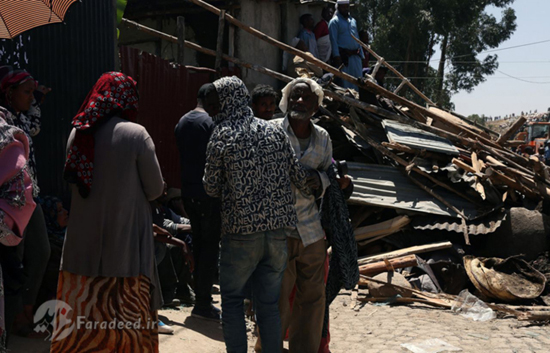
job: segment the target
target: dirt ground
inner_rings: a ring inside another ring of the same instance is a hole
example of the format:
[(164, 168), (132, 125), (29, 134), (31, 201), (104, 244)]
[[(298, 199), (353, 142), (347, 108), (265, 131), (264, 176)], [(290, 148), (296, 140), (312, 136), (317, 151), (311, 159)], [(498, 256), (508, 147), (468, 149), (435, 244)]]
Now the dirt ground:
[[(345, 353), (350, 352), (371, 353), (409, 352), (402, 344), (417, 344), (432, 339), (439, 339), (448, 345), (446, 349), (438, 352), (458, 351), (463, 352), (503, 353), (550, 352), (550, 325), (534, 325), (527, 322), (520, 322), (512, 318), (497, 319), (489, 322), (476, 322), (452, 313), (445, 309), (438, 309), (422, 305), (394, 306), (378, 306), (371, 304), (360, 304), (353, 306), (351, 292), (342, 292), (331, 306), (331, 352), (336, 353)], [(164, 322), (170, 324), (175, 330), (174, 335), (160, 335), (160, 353), (218, 353), (225, 352), (221, 324), (191, 318), (190, 314), (192, 307), (182, 307), (178, 309), (163, 310), (158, 313)], [(48, 342), (19, 338), (15, 338), (10, 345), (11, 352), (20, 353), (44, 353), (49, 351)], [(250, 329), (249, 336), (249, 352), (253, 352), (254, 338)], [(214, 297), (219, 301), (219, 296)]]

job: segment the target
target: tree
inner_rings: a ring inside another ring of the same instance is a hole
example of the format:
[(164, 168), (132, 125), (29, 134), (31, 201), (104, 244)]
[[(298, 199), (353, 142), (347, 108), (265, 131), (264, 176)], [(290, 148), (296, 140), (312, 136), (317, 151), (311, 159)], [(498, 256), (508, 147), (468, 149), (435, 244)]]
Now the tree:
[[(443, 107), (452, 108), (451, 96), (461, 90), (471, 91), (498, 68), (497, 55), (488, 55), (482, 60), (477, 58), (478, 54), (486, 50), (497, 47), (501, 43), (509, 38), (516, 28), (516, 20), (515, 11), (509, 6), (515, 0), (359, 0), (354, 12), (361, 28), (370, 31), (373, 49), (389, 61), (396, 61), (395, 66), (407, 77), (414, 77), (411, 81), (429, 97)], [(438, 45), (441, 50), (437, 71), (429, 65)], [(491, 6), (503, 10), (500, 20), (485, 11)], [(409, 98), (418, 99), (409, 93)]]
[(483, 114), (480, 116), (477, 114), (472, 114), (467, 117), (467, 119), (479, 125), (485, 126), (487, 118)]

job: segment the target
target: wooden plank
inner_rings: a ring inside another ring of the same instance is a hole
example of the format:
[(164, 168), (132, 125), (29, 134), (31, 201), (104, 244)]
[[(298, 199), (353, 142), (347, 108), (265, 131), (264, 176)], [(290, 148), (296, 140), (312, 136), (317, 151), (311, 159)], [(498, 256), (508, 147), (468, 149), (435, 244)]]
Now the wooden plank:
[(379, 223), (359, 228), (356, 229), (354, 233), (356, 241), (360, 241), (371, 238), (377, 237), (383, 235), (388, 235), (393, 234), (399, 231), (411, 222), (411, 219), (406, 215), (404, 216), (399, 216), (389, 220)]
[(218, 74), (218, 76), (221, 76), (221, 66), (223, 54), (223, 43), (225, 24), (225, 10), (221, 10), (219, 16), (217, 41), (216, 52), (215, 67), (214, 67)]
[(519, 130), (525, 123), (526, 122), (526, 118), (522, 116), (515, 121), (510, 128), (501, 135), (496, 142), (503, 147), (507, 141)]
[(178, 64), (183, 65), (184, 65), (184, 59), (185, 37), (185, 18), (182, 16), (178, 16), (177, 19), (177, 45), (178, 43), (177, 52), (177, 60)]
[(351, 217), (352, 228), (355, 230), (360, 224), (374, 213), (379, 211), (381, 209), (370, 206), (362, 206), (358, 211), (354, 213)]
[(417, 255), (408, 255), (406, 256), (400, 257), (392, 259), (383, 259), (386, 261), (381, 261), (373, 263), (360, 266), (359, 269), (360, 274), (370, 276), (374, 276), (380, 273), (386, 272), (390, 271), (386, 262), (387, 260), (390, 264), (391, 268), (396, 269), (417, 266), (418, 264)]
[(356, 41), (376, 59), (377, 63), (381, 63), (400, 78), (402, 79), (402, 81), (398, 88), (394, 92), (396, 95), (406, 83), (412, 90), (428, 103), (432, 105), (436, 104), (426, 96), (418, 89), (404, 76), (396, 69), (392, 65), (388, 63), (366, 44), (359, 39), (352, 35), (352, 38)]
[(373, 255), (361, 258), (357, 261), (359, 265), (363, 265), (385, 260), (386, 259), (391, 259), (408, 255), (418, 254), (451, 248), (452, 247), (452, 243), (448, 241), (430, 244), (422, 245), (415, 246), (381, 254)]
[[(367, 90), (381, 95), (407, 107), (414, 113), (423, 114), (436, 120), (451, 124), (465, 134), (494, 147), (502, 148), (491, 140), (482, 135), (475, 133), (461, 125), (454, 124), (443, 118), (439, 115), (415, 103), (397, 95), (392, 92), (387, 90), (375, 83), (368, 80), (364, 81), (345, 73), (310, 55), (275, 39), (258, 30), (247, 25), (239, 21), (232, 16), (226, 15), (227, 21), (246, 32), (291, 54), (296, 55), (324, 70), (333, 74), (338, 77)], [(221, 10), (201, 0), (189, 0), (193, 3), (219, 16)]]
[(473, 174), (478, 174), (476, 170), (473, 167), (461, 160), (456, 158), (453, 158), (451, 162), (460, 168), (464, 170)]

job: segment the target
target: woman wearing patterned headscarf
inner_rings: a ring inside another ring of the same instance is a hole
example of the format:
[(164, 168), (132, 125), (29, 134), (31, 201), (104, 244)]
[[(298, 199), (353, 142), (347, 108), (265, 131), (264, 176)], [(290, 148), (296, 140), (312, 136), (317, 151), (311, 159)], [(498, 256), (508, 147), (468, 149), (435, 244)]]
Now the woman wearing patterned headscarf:
[(32, 184), (29, 176), (27, 162), (29, 150), (28, 141), (23, 131), (6, 123), (4, 119), (6, 111), (0, 107), (0, 166), (0, 214), (0, 320), (0, 353), (6, 352), (6, 329), (10, 322), (6, 322), (4, 316), (4, 290), (2, 278), (2, 267), (8, 277), (13, 278), (19, 277), (18, 272), (20, 261), (16, 254), (14, 246), (20, 242), (25, 228), (35, 208), (35, 204), (32, 198)]
[[(67, 303), (73, 310), (73, 318), (80, 317), (81, 326), (73, 320), (65, 326), (58, 327), (52, 340), (51, 352), (113, 352), (117, 351), (132, 352), (143, 351), (158, 352), (157, 310), (161, 307), (160, 287), (155, 267), (152, 216), (149, 203), (163, 193), (163, 180), (152, 140), (145, 128), (135, 123), (138, 105), (138, 95), (136, 83), (132, 78), (118, 72), (109, 72), (102, 75), (90, 92), (72, 122), (73, 129), (68, 140), (64, 176), (72, 185), (72, 205), (64, 245), (61, 271), (59, 278), (57, 299)], [(109, 323), (116, 325), (114, 329), (108, 329)], [(71, 332), (66, 338), (63, 333)]]
[[(44, 218), (41, 208), (37, 206), (25, 230), (24, 239), (19, 246), (18, 252), (22, 258), (22, 272), (26, 279), (18, 294), (14, 298), (15, 302), (7, 308), (10, 318), (18, 313), (14, 326), (14, 332), (24, 336), (32, 332), (33, 310), (39, 289), (50, 254), (50, 250)], [(5, 115), (6, 122), (23, 130), (27, 136), (29, 147), (28, 171), (33, 184), (33, 197), (37, 198), (39, 191), (36, 176), (36, 167), (32, 137), (37, 135), (40, 130), (40, 111), (35, 99), (35, 91), (37, 91), (37, 82), (27, 71), (14, 69), (10, 66), (1, 66), (0, 71), (0, 105), (6, 110)], [(47, 93), (47, 89), (41, 85), (42, 93)], [(11, 278), (6, 278), (7, 286)]]

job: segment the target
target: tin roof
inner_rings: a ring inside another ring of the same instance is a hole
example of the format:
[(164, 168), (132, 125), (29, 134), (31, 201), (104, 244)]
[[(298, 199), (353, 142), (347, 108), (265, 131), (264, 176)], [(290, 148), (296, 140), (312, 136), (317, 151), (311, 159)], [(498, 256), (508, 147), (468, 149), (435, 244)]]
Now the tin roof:
[[(403, 211), (436, 215), (454, 217), (459, 217), (456, 213), (410, 181), (408, 177), (398, 169), (391, 166), (348, 162), (349, 174), (353, 178), (354, 190), (349, 202), (353, 204), (359, 204), (398, 209)], [(473, 205), (446, 190), (439, 188), (435, 191), (460, 210), (469, 218), (475, 217), (476, 211)], [(430, 186), (430, 181), (421, 179), (419, 175), (413, 177)]]
[(411, 147), (416, 149), (425, 150), (457, 156), (459, 155), (457, 148), (447, 139), (425, 131), (412, 127), (412, 126), (389, 120), (383, 120), (382, 124), (385, 129), (389, 142), (394, 142)]

